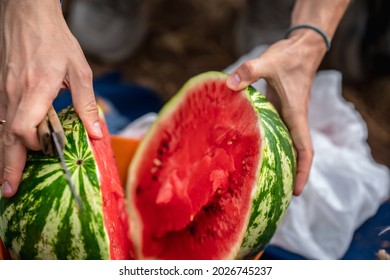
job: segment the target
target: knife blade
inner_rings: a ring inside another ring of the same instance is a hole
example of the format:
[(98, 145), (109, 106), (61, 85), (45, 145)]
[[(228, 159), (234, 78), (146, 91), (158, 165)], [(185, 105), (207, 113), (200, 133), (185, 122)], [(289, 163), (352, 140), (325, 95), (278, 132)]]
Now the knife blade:
[(55, 154), (59, 157), (61, 166), (70, 189), (73, 197), (79, 210), (83, 210), (84, 208), (83, 203), (79, 195), (77, 194), (75, 186), (72, 181), (71, 174), (65, 160), (63, 153), (64, 148), (66, 143), (66, 139), (64, 131), (56, 111), (52, 105), (48, 112), (43, 121), (39, 124), (38, 129), (38, 133), (42, 148), (43, 153), (47, 155), (53, 155)]

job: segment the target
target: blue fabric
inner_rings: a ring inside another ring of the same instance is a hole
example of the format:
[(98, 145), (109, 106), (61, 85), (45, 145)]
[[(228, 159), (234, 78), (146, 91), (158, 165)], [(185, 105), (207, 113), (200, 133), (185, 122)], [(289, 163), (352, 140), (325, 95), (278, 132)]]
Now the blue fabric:
[(390, 225), (390, 202), (388, 201), (381, 206), (375, 216), (366, 221), (360, 228), (358, 228), (354, 235), (353, 240), (348, 250), (342, 259), (349, 260), (360, 260), (375, 259), (375, 255), (378, 250), (383, 249), (387, 249), (387, 252), (389, 252), (390, 246), (390, 231), (385, 232), (381, 235), (379, 235), (382, 230)]
[[(379, 235), (382, 230), (388, 226), (390, 226), (390, 203), (389, 201), (381, 205), (376, 214), (376, 215), (367, 220), (365, 223), (356, 230), (349, 248), (345, 254), (341, 259), (344, 260), (372, 260), (376, 259), (376, 253), (381, 249), (386, 249), (389, 253), (390, 239), (390, 231), (386, 232), (381, 235)], [(303, 260), (306, 258), (275, 246), (268, 246), (263, 254), (262, 259), (277, 260)]]
[[(119, 72), (111, 72), (103, 76), (96, 78), (93, 83), (95, 95), (102, 98), (113, 106), (109, 114), (105, 115), (107, 123), (110, 133), (115, 134), (125, 127), (128, 123), (145, 114), (151, 112), (157, 112), (161, 109), (163, 102), (158, 93), (146, 87), (137, 85), (123, 81)], [(58, 111), (72, 104), (72, 100), (69, 90), (64, 90), (56, 99), (53, 103), (54, 108)]]

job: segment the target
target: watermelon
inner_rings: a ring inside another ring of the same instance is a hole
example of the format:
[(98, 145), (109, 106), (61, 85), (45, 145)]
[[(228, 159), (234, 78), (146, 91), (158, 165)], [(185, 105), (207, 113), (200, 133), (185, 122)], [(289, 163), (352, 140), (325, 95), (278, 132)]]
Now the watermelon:
[(29, 152), (21, 183), (17, 194), (12, 198), (0, 197), (0, 236), (13, 259), (131, 259), (131, 245), (127, 235), (128, 223), (123, 190), (115, 163), (107, 128), (102, 115), (101, 120), (103, 135), (103, 140), (93, 140), (88, 138), (84, 127), (73, 108), (69, 106), (58, 114), (65, 131), (67, 141), (64, 151), (64, 157), (71, 174), (72, 180), (83, 202), (83, 209), (79, 209), (72, 195), (57, 156), (46, 156), (40, 152)]
[(171, 100), (163, 107), (157, 119), (141, 142), (129, 167), (126, 194), (128, 201), (128, 213), (131, 226), (130, 235), (135, 249), (136, 257), (142, 259), (246, 259), (254, 257), (264, 250), (282, 220), (291, 200), (296, 170), (296, 158), (289, 132), (275, 109), (261, 93), (250, 87), (239, 92), (233, 91), (226, 86), (226, 74), (218, 72), (206, 72), (191, 78)]

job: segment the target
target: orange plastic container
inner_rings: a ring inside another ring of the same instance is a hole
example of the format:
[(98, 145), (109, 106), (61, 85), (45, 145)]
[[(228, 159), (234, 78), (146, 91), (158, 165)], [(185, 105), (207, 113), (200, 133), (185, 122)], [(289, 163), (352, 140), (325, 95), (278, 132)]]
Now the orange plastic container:
[(117, 135), (111, 135), (111, 141), (114, 154), (116, 160), (120, 178), (122, 183), (122, 186), (125, 187), (127, 178), (128, 168), (134, 154), (141, 140), (139, 139), (125, 137)]

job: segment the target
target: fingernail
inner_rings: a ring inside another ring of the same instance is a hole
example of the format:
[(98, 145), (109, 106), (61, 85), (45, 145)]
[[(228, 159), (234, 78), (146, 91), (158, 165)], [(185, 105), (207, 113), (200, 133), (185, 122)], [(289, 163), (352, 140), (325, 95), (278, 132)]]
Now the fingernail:
[(2, 188), (2, 192), (4, 196), (8, 196), (12, 194), (12, 189), (10, 185), (6, 180), (4, 183), (3, 181)]
[(96, 137), (101, 137), (103, 136), (99, 120), (98, 122), (95, 122), (93, 127), (94, 131)]
[(240, 84), (241, 80), (238, 74), (236, 73), (228, 77), (228, 81), (227, 81), (229, 85), (235, 88), (237, 88)]

